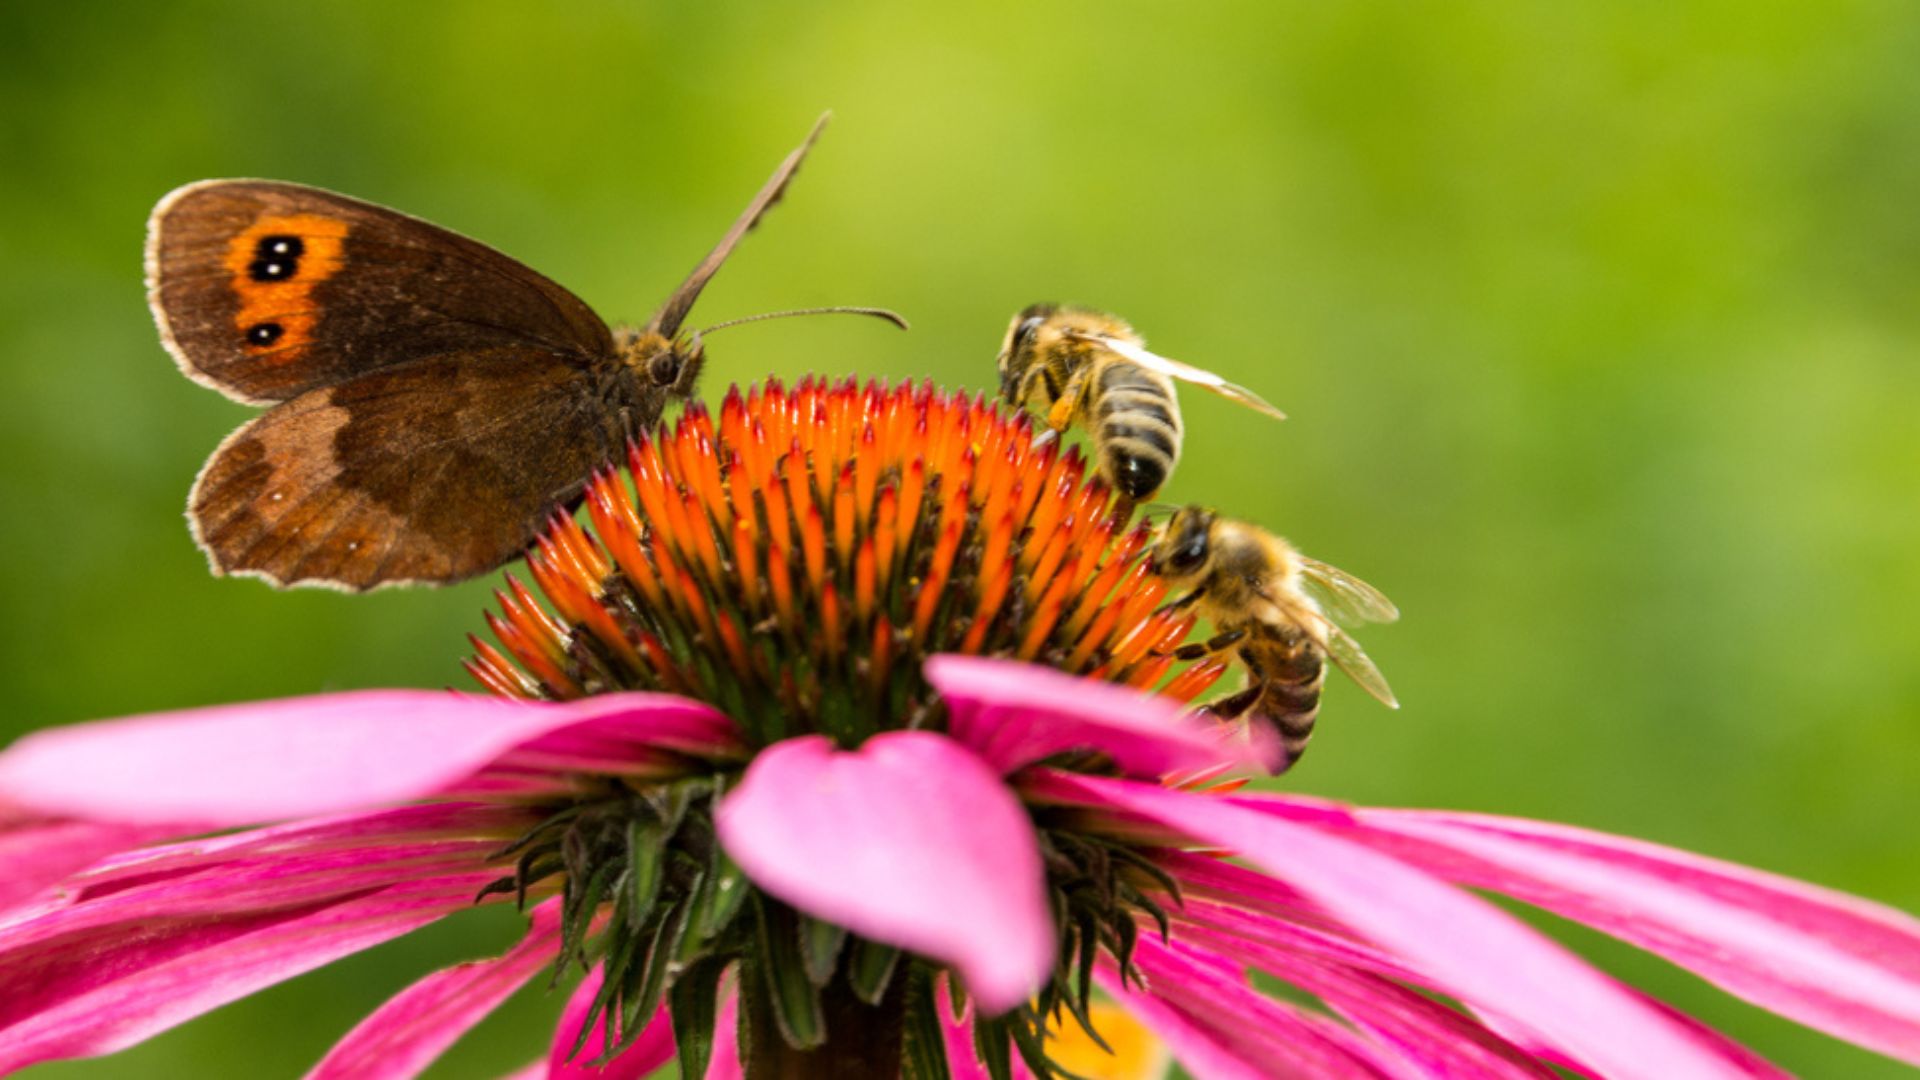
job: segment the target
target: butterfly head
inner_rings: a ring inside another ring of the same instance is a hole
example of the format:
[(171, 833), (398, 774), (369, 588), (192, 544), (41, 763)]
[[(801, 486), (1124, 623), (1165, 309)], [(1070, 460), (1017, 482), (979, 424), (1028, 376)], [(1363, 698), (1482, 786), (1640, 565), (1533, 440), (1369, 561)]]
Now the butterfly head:
[(693, 395), (704, 359), (704, 342), (698, 333), (670, 337), (654, 329), (622, 332), (618, 340), (618, 350), (622, 363), (637, 376), (642, 385), (658, 390), (671, 400), (687, 399)]

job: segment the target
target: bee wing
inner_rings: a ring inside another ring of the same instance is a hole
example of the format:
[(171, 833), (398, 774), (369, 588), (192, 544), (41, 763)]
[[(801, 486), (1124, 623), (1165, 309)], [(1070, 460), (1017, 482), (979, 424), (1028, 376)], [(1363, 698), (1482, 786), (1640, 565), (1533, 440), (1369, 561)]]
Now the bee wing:
[(1284, 413), (1252, 391), (1229, 382), (1216, 374), (1152, 352), (1134, 343), (1106, 336), (1075, 335), (1101, 346), (1128, 360), (1171, 377), (1202, 387), (1276, 419), (1287, 419)]
[(1312, 558), (1298, 556), (1301, 587), (1331, 620), (1341, 625), (1352, 626), (1370, 623), (1388, 623), (1396, 621), (1400, 614), (1396, 606), (1373, 586), (1342, 570)]
[(1383, 675), (1354, 639), (1337, 626), (1327, 625), (1327, 651), (1336, 666), (1372, 696), (1390, 708), (1399, 709), (1399, 704)]

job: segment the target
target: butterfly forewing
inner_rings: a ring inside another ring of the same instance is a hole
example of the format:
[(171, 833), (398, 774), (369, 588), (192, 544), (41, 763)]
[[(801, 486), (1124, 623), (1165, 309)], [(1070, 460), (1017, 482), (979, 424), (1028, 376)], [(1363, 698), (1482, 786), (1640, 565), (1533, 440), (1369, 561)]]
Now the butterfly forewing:
[(508, 256), (452, 232), (373, 204), (303, 185), (255, 180), (213, 180), (185, 186), (163, 199), (150, 221), (147, 262), (149, 298), (164, 341), (188, 375), (249, 403), (279, 401), (392, 364), (510, 343), (587, 360), (611, 358), (613, 342), (606, 324), (570, 292)]

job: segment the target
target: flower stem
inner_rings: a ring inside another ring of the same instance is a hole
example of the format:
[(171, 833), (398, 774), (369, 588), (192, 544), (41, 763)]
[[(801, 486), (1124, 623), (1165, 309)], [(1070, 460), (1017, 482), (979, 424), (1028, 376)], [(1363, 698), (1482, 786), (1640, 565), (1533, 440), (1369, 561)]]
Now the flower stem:
[(907, 978), (894, 977), (877, 1006), (858, 999), (842, 970), (820, 993), (820, 1006), (827, 1037), (823, 1045), (807, 1050), (793, 1048), (781, 1035), (769, 995), (762, 992), (743, 992), (744, 1024), (742, 1056), (746, 1080), (842, 1080), (866, 1078), (893, 1080), (901, 1075), (907, 999)]

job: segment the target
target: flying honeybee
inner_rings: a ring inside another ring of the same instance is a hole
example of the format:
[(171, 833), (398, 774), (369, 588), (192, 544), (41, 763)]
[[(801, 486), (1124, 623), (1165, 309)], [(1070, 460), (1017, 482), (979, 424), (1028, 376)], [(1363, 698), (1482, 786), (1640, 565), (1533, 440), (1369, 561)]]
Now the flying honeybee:
[(1036, 303), (1014, 316), (997, 359), (1002, 401), (1020, 407), (1039, 400), (1047, 424), (1056, 433), (1078, 424), (1094, 440), (1097, 465), (1110, 485), (1131, 503), (1149, 501), (1171, 475), (1181, 451), (1182, 425), (1173, 379), (1191, 382), (1282, 420), (1285, 415), (1257, 395), (1214, 374), (1148, 351), (1141, 336), (1119, 317), (1088, 308)]
[(1400, 616), (1396, 606), (1373, 587), (1340, 570), (1300, 554), (1287, 541), (1255, 525), (1218, 517), (1208, 509), (1189, 505), (1173, 514), (1150, 557), (1150, 568), (1176, 588), (1191, 589), (1175, 605), (1198, 604), (1198, 612), (1212, 623), (1216, 634), (1206, 642), (1184, 646), (1174, 654), (1187, 661), (1233, 650), (1247, 670), (1247, 687), (1207, 708), (1225, 720), (1251, 713), (1277, 730), (1282, 757), (1271, 763), (1274, 773), (1283, 771), (1299, 758), (1314, 731), (1328, 658), (1370, 694), (1392, 709), (1399, 705), (1381, 673), (1343, 626), (1391, 622)]

